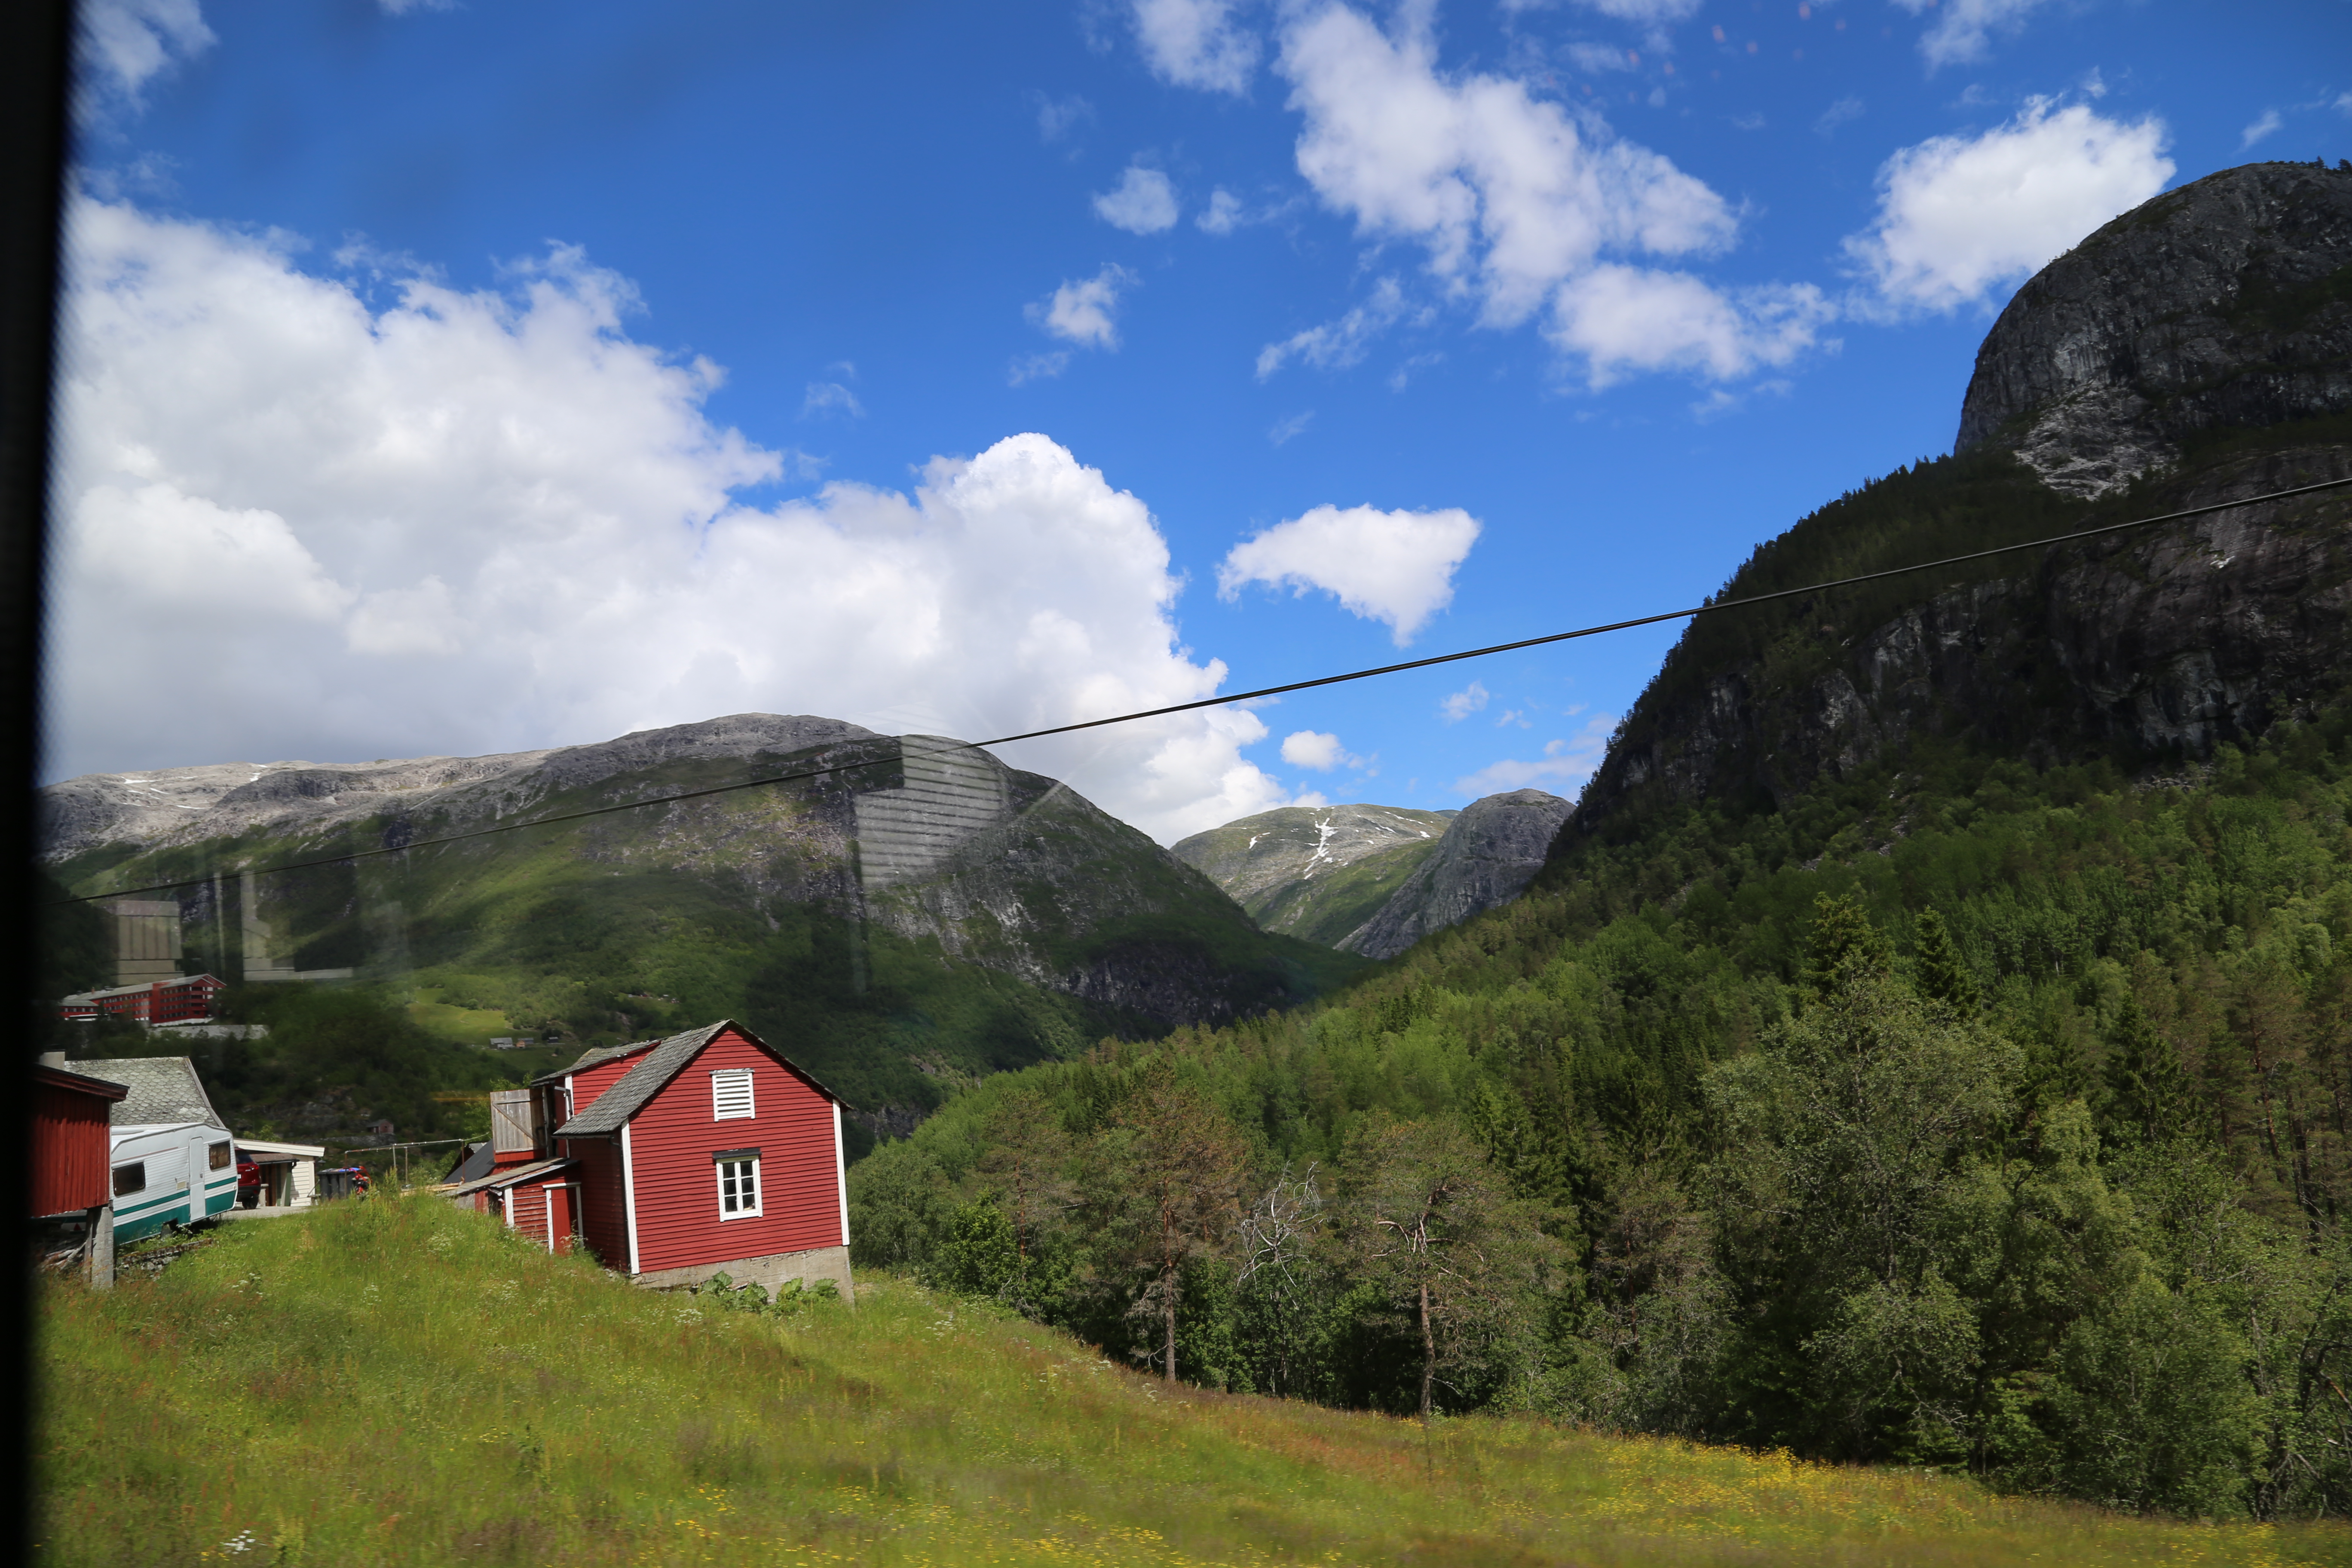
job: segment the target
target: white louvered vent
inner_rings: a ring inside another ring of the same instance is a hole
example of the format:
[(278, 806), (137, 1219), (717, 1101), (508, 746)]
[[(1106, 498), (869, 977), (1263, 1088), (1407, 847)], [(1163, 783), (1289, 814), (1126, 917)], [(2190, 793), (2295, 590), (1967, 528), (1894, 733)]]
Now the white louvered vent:
[(755, 1115), (752, 1074), (751, 1069), (722, 1069), (711, 1074), (714, 1113), (714, 1120), (751, 1118)]

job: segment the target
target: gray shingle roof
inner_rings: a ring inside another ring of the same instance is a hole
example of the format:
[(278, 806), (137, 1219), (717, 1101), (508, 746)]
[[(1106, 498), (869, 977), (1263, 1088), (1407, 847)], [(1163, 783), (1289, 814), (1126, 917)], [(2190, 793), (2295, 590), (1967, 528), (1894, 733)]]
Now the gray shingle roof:
[(190, 1058), (184, 1056), (77, 1061), (74, 1069), (127, 1087), (128, 1096), (110, 1107), (111, 1126), (200, 1122), (226, 1127), (214, 1108)]
[(569, 1066), (541, 1075), (530, 1081), (533, 1087), (559, 1082), (566, 1077), (617, 1058), (644, 1050), (659, 1041), (641, 1041), (612, 1047), (592, 1048)]
[[(727, 1019), (667, 1038), (638, 1062), (622, 1079), (554, 1132), (557, 1137), (608, 1135), (616, 1131), (723, 1031), (731, 1028), (776, 1055), (753, 1034)], [(839, 1097), (796, 1067), (793, 1069), (829, 1099), (839, 1102)]]

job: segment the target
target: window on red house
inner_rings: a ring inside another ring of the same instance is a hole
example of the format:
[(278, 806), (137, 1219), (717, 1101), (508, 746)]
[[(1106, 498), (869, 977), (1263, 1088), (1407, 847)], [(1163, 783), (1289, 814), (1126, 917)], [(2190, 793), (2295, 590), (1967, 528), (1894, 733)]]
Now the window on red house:
[(725, 1151), (714, 1155), (720, 1219), (757, 1216), (761, 1213), (759, 1177), (760, 1152), (755, 1149)]

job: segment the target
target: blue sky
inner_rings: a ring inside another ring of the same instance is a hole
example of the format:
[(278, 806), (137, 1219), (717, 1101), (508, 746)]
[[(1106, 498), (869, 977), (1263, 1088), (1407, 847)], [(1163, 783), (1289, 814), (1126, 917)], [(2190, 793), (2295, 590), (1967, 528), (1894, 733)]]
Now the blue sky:
[[(1388, 5), (1118, 0), (1039, 5), (107, 1), (93, 6), (75, 230), (48, 773), (525, 749), (751, 709), (828, 713), (888, 731), (990, 735), (1693, 604), (1811, 506), (1949, 443), (1978, 341), (2030, 269), (2147, 195), (2250, 159), (2352, 153), (2352, 14), (2340, 0), (2231, 8), (2089, 0), (1618, 0)], [(1669, 626), (1011, 752), (1165, 839), (1265, 806), (1320, 798), (1444, 807), (1523, 783), (1572, 795), (1678, 629)]]

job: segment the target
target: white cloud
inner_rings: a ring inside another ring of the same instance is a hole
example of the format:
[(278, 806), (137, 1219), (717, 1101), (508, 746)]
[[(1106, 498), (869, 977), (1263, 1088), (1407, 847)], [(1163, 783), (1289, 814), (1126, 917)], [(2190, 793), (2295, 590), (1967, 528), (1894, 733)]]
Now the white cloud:
[(863, 417), (865, 411), (861, 402), (847, 386), (836, 382), (809, 383), (805, 390), (802, 412), (803, 416), (837, 410), (853, 417)]
[(1815, 132), (1824, 137), (1832, 137), (1841, 126), (1864, 114), (1864, 103), (1858, 97), (1848, 95), (1833, 102), (1817, 118), (1814, 126)]
[(1268, 432), (1268, 438), (1273, 445), (1279, 447), (1297, 437), (1307, 428), (1314, 417), (1314, 411), (1310, 409), (1280, 419)]
[(1302, 731), (1288, 734), (1281, 743), (1280, 753), (1284, 761), (1291, 765), (1314, 771), (1328, 772), (1343, 765), (1354, 766), (1361, 760), (1348, 752), (1334, 733)]
[(1472, 714), (1484, 710), (1491, 701), (1491, 693), (1480, 682), (1474, 680), (1463, 690), (1449, 695), (1440, 703), (1440, 715), (1446, 723), (1456, 723)]
[(1592, 719), (1576, 736), (1548, 741), (1538, 759), (1503, 759), (1454, 782), (1453, 789), (1463, 796), (1474, 799), (1522, 788), (1540, 787), (1572, 800), (1603, 759), (1613, 720), (1602, 715)]
[(1246, 92), (1261, 50), (1258, 37), (1237, 24), (1236, 13), (1243, 8), (1234, 0), (1131, 0), (1131, 21), (1146, 63), (1156, 75), (1176, 85), (1237, 94)]
[[(1121, 291), (1139, 281), (1128, 269), (1115, 264), (1106, 266), (1094, 279), (1063, 282), (1047, 300), (1027, 307), (1028, 319), (1052, 335), (1086, 348), (1117, 349), (1118, 338), (1114, 316)], [(1058, 374), (1058, 363), (1052, 373)]]
[[(1687, 334), (1646, 349), (1591, 316), (1599, 300), (1709, 289), (1688, 273), (1658, 273), (1653, 288), (1629, 289), (1618, 275), (1601, 295), (1586, 286), (1609, 257), (1687, 257), (1721, 250), (1736, 237), (1737, 215), (1718, 195), (1657, 153), (1612, 137), (1598, 118), (1535, 96), (1524, 81), (1502, 76), (1441, 72), (1426, 8), (1404, 7), (1391, 33), (1338, 0), (1326, 0), (1296, 12), (1284, 30), (1279, 68), (1294, 88), (1288, 101), (1305, 119), (1296, 163), (1325, 205), (1351, 216), (1367, 237), (1410, 240), (1425, 248), (1429, 271), (1447, 294), (1475, 303), (1483, 325), (1513, 328), (1549, 308), (1566, 324), (1553, 338), (1576, 353), (1588, 342), (1605, 344), (1608, 367), (1680, 368), (1720, 376), (1781, 361), (1821, 313), (1808, 309), (1762, 310), (1727, 300), (1713, 320), (1738, 331), (1760, 325), (1764, 340), (1694, 353)], [(1295, 353), (1307, 358), (1314, 342), (1305, 334), (1260, 356), (1262, 376)], [(1361, 344), (1361, 331), (1333, 334), (1337, 344)]]
[(1015, 357), (1008, 370), (1008, 384), (1016, 387), (1034, 380), (1049, 379), (1059, 376), (1067, 367), (1072, 356), (1067, 350)]
[(1249, 583), (1291, 587), (1299, 595), (1316, 588), (1332, 593), (1354, 615), (1390, 625), (1396, 646), (1405, 646), (1429, 618), (1452, 602), (1452, 576), (1481, 531), (1478, 522), (1459, 508), (1426, 512), (1381, 510), (1366, 505), (1344, 510), (1325, 504), (1275, 526), (1234, 547), (1218, 568), (1219, 596), (1232, 602)]
[(1895, 153), (1878, 171), (1879, 213), (1872, 229), (1845, 240), (1845, 248), (1886, 307), (1947, 310), (1984, 300), (1992, 290), (2040, 268), (2111, 218), (2159, 193), (2176, 167), (2164, 153), (2167, 127), (2152, 116), (2129, 124), (2110, 120), (2080, 104), (2054, 110), (2047, 100), (2034, 100), (2011, 121), (1975, 137), (1940, 136)]
[(1701, 8), (1704, 0), (1577, 0), (1583, 7), (1615, 19), (1655, 27), (1687, 19)]
[(1229, 235), (1244, 221), (1242, 203), (1233, 194), (1220, 187), (1213, 190), (1207, 208), (1196, 218), (1196, 224), (1202, 231), (1218, 236)]
[(90, 0), (81, 8), (79, 53), (83, 70), (136, 109), (146, 83), (167, 69), (199, 55), (217, 40), (204, 21), (197, 0)]
[(2282, 128), (2283, 119), (2276, 110), (2266, 110), (2258, 119), (2245, 127), (2242, 132), (2242, 151), (2250, 149)]
[(1634, 53), (1616, 45), (1582, 41), (1567, 44), (1565, 52), (1577, 68), (1591, 75), (1633, 70), (1638, 62)]
[(1977, 61), (1989, 56), (1990, 36), (1995, 33), (2014, 34), (2021, 29), (2028, 16), (2049, 0), (1893, 0), (1915, 17), (1934, 9), (1939, 11), (1935, 25), (1921, 37), (1918, 47), (1931, 71), (1943, 66)]
[(1131, 164), (1125, 170), (1120, 184), (1111, 192), (1095, 195), (1091, 202), (1097, 216), (1117, 227), (1137, 235), (1161, 233), (1176, 225), (1181, 208), (1168, 175), (1160, 170)]
[(1376, 284), (1370, 300), (1351, 309), (1338, 320), (1299, 331), (1289, 338), (1263, 347), (1255, 364), (1257, 379), (1267, 380), (1292, 359), (1301, 359), (1321, 370), (1346, 368), (1360, 362), (1373, 342), (1405, 312), (1402, 292), (1393, 279), (1383, 279)]
[(1609, 385), (1629, 371), (1688, 370), (1719, 380), (1740, 377), (1761, 366), (1784, 364), (1819, 342), (1819, 331), (1835, 313), (1818, 288), (1809, 284), (1771, 286), (1727, 294), (1688, 274), (1604, 265), (1561, 289), (1546, 335), (1559, 350), (1583, 357), (1592, 386)]
[[(836, 482), (810, 498), (754, 509), (737, 492), (781, 474), (784, 460), (706, 417), (717, 367), (671, 358), (623, 331), (628, 285), (568, 249), (513, 269), (509, 291), (460, 292), (416, 273), (393, 279), (384, 306), (292, 265), (290, 244), (83, 200), (72, 211), (49, 709), (51, 775), (212, 761), (478, 753), (575, 742), (742, 710), (827, 713), (892, 733), (999, 734), (1213, 696), (1226, 670), (1181, 646), (1172, 615), (1181, 584), (1149, 509), (1043, 435), (1015, 435), (969, 458), (933, 458), (908, 493)], [(1267, 731), (1254, 712), (1215, 710), (1013, 748), (1009, 760), (1054, 774), (1164, 840), (1287, 802), (1281, 785), (1242, 755)]]
[(1032, 94), (1041, 140), (1049, 143), (1056, 141), (1080, 125), (1094, 119), (1096, 110), (1090, 101), (1076, 93), (1057, 100), (1039, 92)]

